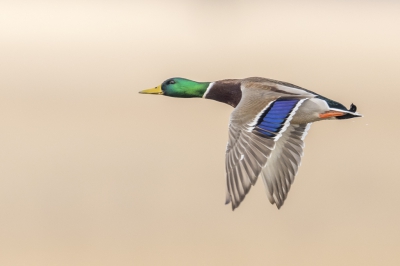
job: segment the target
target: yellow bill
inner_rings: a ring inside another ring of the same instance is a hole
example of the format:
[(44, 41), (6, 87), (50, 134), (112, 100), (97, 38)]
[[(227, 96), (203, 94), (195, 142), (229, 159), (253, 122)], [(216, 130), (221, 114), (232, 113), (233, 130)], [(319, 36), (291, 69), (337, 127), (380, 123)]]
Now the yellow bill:
[(163, 94), (163, 92), (161, 88), (161, 85), (158, 86), (154, 88), (149, 89), (140, 91), (139, 93), (144, 94)]

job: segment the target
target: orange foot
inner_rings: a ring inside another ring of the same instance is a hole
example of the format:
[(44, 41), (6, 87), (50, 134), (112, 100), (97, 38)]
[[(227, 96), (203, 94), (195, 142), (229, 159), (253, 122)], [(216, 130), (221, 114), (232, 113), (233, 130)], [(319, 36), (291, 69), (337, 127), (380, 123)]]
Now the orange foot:
[(341, 116), (345, 115), (345, 113), (336, 111), (330, 111), (320, 114), (319, 115), (320, 118), (327, 118)]

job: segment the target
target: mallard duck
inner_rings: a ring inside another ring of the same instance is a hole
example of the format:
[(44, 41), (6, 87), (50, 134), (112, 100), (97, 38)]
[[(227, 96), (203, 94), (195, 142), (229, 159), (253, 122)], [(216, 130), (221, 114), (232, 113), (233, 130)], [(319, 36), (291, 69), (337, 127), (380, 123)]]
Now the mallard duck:
[(260, 77), (253, 77), (242, 79), (229, 79), (212, 82), (197, 82), (182, 78), (170, 78), (157, 87), (139, 92), (143, 94), (155, 94), (173, 97), (188, 98), (196, 97), (215, 100), (229, 105), (235, 108), (231, 114), (229, 126), (229, 138), (226, 151), (226, 204), (231, 203), (233, 210), (239, 206), (251, 188), (256, 182), (259, 176), (264, 182), (266, 193), (271, 204), (276, 204), (278, 209), (283, 205), (297, 172), (303, 154), (304, 140), (312, 123), (320, 120), (347, 119), (362, 116), (356, 112), (356, 106), (351, 104), (350, 109), (339, 103), (311, 91), (289, 83)]

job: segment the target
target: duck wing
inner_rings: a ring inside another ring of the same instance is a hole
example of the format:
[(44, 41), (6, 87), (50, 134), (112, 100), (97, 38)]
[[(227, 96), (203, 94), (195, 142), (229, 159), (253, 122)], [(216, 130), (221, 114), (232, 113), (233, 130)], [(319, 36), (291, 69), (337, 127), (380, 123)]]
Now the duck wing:
[(280, 208), (285, 199), (299, 167), (303, 151), (304, 144), (303, 140), (311, 124), (290, 124), (292, 118), (303, 102), (315, 96), (304, 91), (286, 93), (282, 88), (277, 89), (268, 83), (262, 84), (253, 82), (249, 83), (243, 82), (242, 87), (242, 99), (232, 114), (229, 129), (229, 139), (226, 154), (226, 163), (227, 183), (226, 204), (231, 202), (233, 209), (237, 208), (243, 200), (260, 175), (262, 176), (270, 202)]
[(283, 204), (285, 200), (299, 168), (303, 154), (304, 144), (304, 139), (312, 123), (307, 123), (309, 124), (290, 125), (279, 140), (276, 142), (276, 146), (267, 162), (266, 166), (262, 169), (261, 174), (265, 187), (268, 198), (271, 204), (275, 204), (279, 209)]

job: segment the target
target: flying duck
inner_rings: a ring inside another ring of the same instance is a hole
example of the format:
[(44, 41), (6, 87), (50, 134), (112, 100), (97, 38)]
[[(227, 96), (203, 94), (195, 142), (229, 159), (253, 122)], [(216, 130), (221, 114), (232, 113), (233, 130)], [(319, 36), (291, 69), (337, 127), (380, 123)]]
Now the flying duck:
[(362, 116), (356, 112), (356, 106), (351, 104), (350, 109), (339, 103), (314, 92), (289, 83), (260, 77), (252, 77), (243, 79), (229, 79), (212, 82), (197, 82), (182, 78), (170, 78), (157, 87), (139, 92), (143, 94), (158, 94), (172, 97), (189, 98), (195, 97), (215, 100), (229, 105), (235, 108), (230, 116), (229, 131), (229, 138), (226, 151), (226, 204), (232, 203), (232, 210), (238, 207), (259, 177), (263, 180), (268, 198), (271, 204), (276, 204), (278, 209), (283, 205), (295, 177), (303, 154), (304, 140), (312, 123), (321, 120), (347, 119)]

